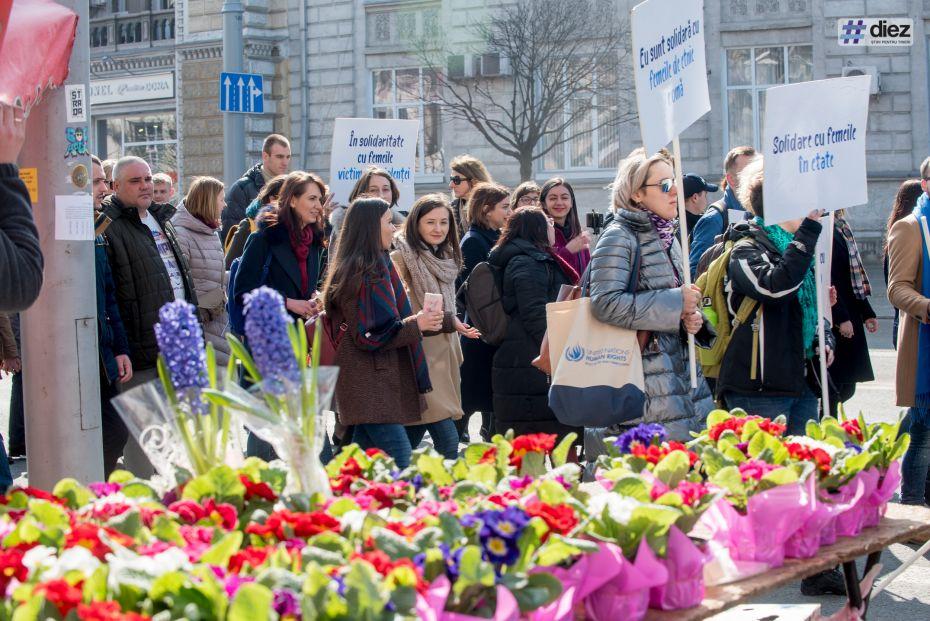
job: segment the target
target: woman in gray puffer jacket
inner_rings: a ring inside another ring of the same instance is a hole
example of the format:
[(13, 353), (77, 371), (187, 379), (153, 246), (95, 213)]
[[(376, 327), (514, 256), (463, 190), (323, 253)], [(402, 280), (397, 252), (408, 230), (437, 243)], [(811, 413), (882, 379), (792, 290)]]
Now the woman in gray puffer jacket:
[(198, 310), (203, 323), (205, 340), (214, 346), (217, 364), (225, 367), (229, 357), (229, 346), (225, 337), (228, 321), (225, 305), (225, 296), (227, 281), (222, 245), (217, 234), (220, 223), (220, 214), (225, 204), (223, 183), (211, 177), (200, 177), (194, 179), (182, 206), (172, 219), (182, 253), (186, 257), (197, 294)]
[[(698, 365), (698, 388), (691, 390), (688, 360), (687, 333), (695, 334), (699, 342), (710, 342), (715, 335), (699, 310), (700, 293), (696, 287), (684, 288), (682, 251), (676, 236), (677, 196), (672, 165), (664, 155), (658, 154), (648, 158), (641, 147), (621, 162), (613, 188), (613, 220), (600, 237), (592, 254), (590, 270), (590, 294), (593, 315), (600, 321), (626, 328), (651, 333), (642, 355), (645, 380), (646, 405), (643, 418), (634, 422), (661, 423), (668, 429), (670, 439), (689, 440), (689, 430), (702, 428), (707, 415), (714, 407), (711, 394)], [(589, 450), (597, 453), (596, 438), (623, 432), (613, 428), (605, 430), (586, 430), (586, 445), (595, 444)], [(632, 273), (637, 264), (639, 274)]]

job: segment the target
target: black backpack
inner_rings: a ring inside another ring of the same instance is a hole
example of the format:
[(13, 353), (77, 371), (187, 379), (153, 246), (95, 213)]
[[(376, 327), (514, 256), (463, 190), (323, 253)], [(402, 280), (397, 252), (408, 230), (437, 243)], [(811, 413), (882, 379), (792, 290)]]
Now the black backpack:
[(499, 345), (505, 338), (510, 319), (503, 308), (502, 297), (503, 269), (487, 262), (480, 262), (473, 269), (458, 291), (457, 296), (466, 309), (469, 322), (481, 332), (481, 339), (491, 345)]

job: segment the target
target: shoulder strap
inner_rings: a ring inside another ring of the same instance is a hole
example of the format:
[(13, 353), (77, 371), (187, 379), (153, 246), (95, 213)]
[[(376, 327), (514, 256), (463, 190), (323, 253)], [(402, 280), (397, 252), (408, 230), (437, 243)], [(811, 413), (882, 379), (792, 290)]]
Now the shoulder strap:
[(269, 272), (270, 266), (273, 256), (270, 248), (266, 255), (259, 284), (260, 287), (265, 284)]

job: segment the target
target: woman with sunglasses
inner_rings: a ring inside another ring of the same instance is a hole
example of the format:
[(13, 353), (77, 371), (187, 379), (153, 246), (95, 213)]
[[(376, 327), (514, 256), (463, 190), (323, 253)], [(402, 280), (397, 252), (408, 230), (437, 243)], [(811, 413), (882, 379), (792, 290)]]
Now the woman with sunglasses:
[(467, 229), (466, 221), (468, 220), (467, 207), (470, 194), (476, 185), (480, 183), (492, 183), (492, 178), (484, 164), (476, 158), (467, 154), (454, 157), (450, 164), (451, 173), (449, 187), (453, 194), (452, 206), (456, 221), (457, 229), (461, 231)]
[[(497, 242), (500, 232), (511, 212), (511, 201), (509, 188), (493, 183), (480, 183), (473, 189), (465, 224), (467, 231), (461, 241), (463, 267), (456, 284), (457, 291), (478, 263), (486, 261), (492, 248)], [(481, 412), (481, 437), (488, 442), (494, 433), (493, 420), (493, 399), (491, 383), (491, 366), (496, 347), (481, 340), (462, 338), (463, 362), (461, 369), (463, 417), (457, 421), (460, 438), (463, 443), (469, 444), (468, 422), (473, 412)], [(469, 320), (463, 308), (459, 308), (459, 317), (467, 324)]]
[[(598, 240), (593, 253), (590, 270), (590, 295), (593, 315), (600, 321), (629, 329), (651, 333), (642, 352), (646, 401), (642, 419), (631, 422), (662, 423), (673, 440), (690, 440), (689, 430), (700, 428), (714, 404), (698, 365), (698, 388), (691, 389), (688, 359), (687, 334), (695, 334), (699, 341), (709, 345), (712, 335), (699, 308), (700, 292), (696, 286), (684, 287), (682, 249), (676, 237), (677, 195), (672, 164), (664, 154), (648, 155), (639, 147), (620, 163), (612, 189), (612, 209), (614, 217)], [(603, 449), (598, 443), (605, 430), (587, 430), (586, 435), (586, 454), (590, 460)], [(610, 436), (621, 432), (621, 428), (606, 431)]]
[(543, 209), (554, 220), (556, 236), (554, 247), (555, 251), (573, 267), (581, 275), (590, 261), (590, 249), (591, 236), (581, 225), (576, 201), (572, 186), (564, 178), (556, 177), (548, 180), (542, 187), (539, 196), (539, 201)]

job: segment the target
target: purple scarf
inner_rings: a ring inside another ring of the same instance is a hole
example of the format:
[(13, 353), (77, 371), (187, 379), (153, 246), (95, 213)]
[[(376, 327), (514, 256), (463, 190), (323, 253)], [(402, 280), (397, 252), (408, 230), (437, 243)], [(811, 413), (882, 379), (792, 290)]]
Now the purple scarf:
[(648, 217), (654, 228), (658, 234), (663, 246), (664, 250), (668, 251), (674, 240), (676, 231), (676, 220), (667, 220), (648, 210), (647, 212)]

